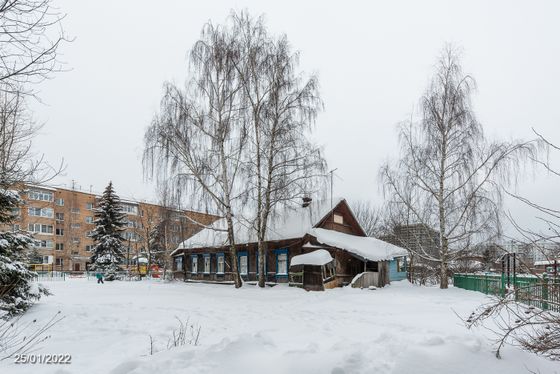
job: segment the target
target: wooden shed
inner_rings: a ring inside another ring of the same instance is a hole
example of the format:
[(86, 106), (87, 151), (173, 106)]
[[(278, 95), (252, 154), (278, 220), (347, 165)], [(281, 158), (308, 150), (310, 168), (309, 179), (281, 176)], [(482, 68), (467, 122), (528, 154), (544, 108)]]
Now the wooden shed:
[(292, 257), (289, 270), (290, 278), (290, 286), (300, 287), (309, 291), (323, 291), (327, 288), (333, 288), (337, 286), (335, 266), (334, 259), (328, 251), (324, 249), (318, 249), (311, 252)]

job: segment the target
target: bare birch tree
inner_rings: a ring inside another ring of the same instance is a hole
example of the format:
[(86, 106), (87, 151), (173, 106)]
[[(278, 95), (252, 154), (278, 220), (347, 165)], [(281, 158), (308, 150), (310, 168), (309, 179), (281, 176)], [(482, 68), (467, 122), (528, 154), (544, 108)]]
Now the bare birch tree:
[(161, 180), (171, 179), (178, 189), (188, 190), (193, 199), (206, 202), (216, 209), (219, 214), (225, 217), (227, 224), (228, 244), (232, 258), (232, 269), (235, 286), (240, 288), (242, 284), (237, 268), (234, 225), (233, 221), (237, 204), (246, 192), (241, 183), (242, 157), (247, 141), (247, 133), (240, 114), (240, 86), (233, 62), (237, 52), (232, 34), (225, 28), (208, 23), (203, 27), (201, 38), (194, 46), (189, 56), (190, 66), (190, 79), (184, 89), (166, 82), (159, 112), (154, 118), (145, 135), (144, 164), (148, 173), (156, 176)]
[(246, 168), (248, 181), (251, 187), (251, 201), (255, 211), (253, 218), (249, 218), (256, 232), (258, 244), (258, 281), (260, 288), (265, 286), (265, 261), (267, 254), (266, 245), (269, 221), (279, 208), (310, 194), (319, 187), (325, 172), (326, 164), (319, 148), (307, 139), (307, 133), (311, 128), (322, 105), (318, 91), (318, 80), (314, 75), (307, 79), (297, 71), (300, 53), (291, 51), (286, 35), (274, 38), (267, 31), (262, 17), (253, 20), (247, 12), (231, 15), (239, 50), (235, 63), (242, 90), (242, 97), (245, 109), (244, 114), (250, 140), (246, 155)]
[[(528, 211), (535, 213), (535, 222), (542, 224), (540, 229), (525, 227), (518, 223), (515, 216), (508, 212), (508, 218), (517, 236), (516, 241), (528, 247), (544, 258), (543, 263), (548, 264), (549, 271), (541, 272), (535, 271), (534, 265), (519, 261), (517, 265), (523, 272), (531, 273), (534, 281), (521, 285), (517, 284), (506, 290), (503, 297), (495, 297), (475, 310), (465, 321), (468, 328), (484, 325), (496, 334), (496, 356), (500, 357), (502, 347), (507, 344), (515, 344), (528, 351), (556, 360), (560, 360), (560, 230), (560, 212), (558, 208), (545, 205), (518, 194), (506, 191), (508, 195), (524, 204)], [(550, 164), (550, 159), (534, 158), (537, 165), (553, 176), (560, 177), (560, 172)], [(537, 136), (551, 152), (559, 152), (560, 148), (540, 134), (535, 132)], [(506, 248), (501, 248), (506, 254)], [(488, 320), (493, 321), (489, 325)]]
[(358, 221), (368, 236), (373, 237), (378, 237), (383, 234), (387, 234), (390, 228), (384, 227), (387, 223), (380, 209), (373, 205), (370, 201), (361, 201), (356, 201), (351, 204), (352, 210)]
[(439, 264), (440, 288), (448, 288), (448, 271), (450, 263), (460, 258), (470, 247), (494, 237), (499, 226), (501, 195), (498, 186), (512, 182), (522, 158), (533, 155), (536, 146), (534, 141), (489, 142), (485, 140), (482, 125), (476, 120), (470, 98), (476, 83), (471, 76), (463, 74), (457, 50), (447, 45), (438, 61), (435, 74), (421, 101), (422, 117), (418, 122), (412, 121), (400, 125), (399, 134), (402, 155), (398, 162), (382, 165), (380, 172), (387, 197), (410, 216), (412, 221), (439, 231), (437, 254), (421, 250), (415, 255)]
[(63, 42), (68, 41), (61, 26), (61, 22), (65, 15), (52, 5), (52, 0), (0, 0), (0, 75), (0, 89), (5, 92), (16, 93), (20, 94), (33, 92), (30, 86), (43, 80), (50, 78), (52, 73), (62, 70), (62, 65), (58, 58), (58, 49)]

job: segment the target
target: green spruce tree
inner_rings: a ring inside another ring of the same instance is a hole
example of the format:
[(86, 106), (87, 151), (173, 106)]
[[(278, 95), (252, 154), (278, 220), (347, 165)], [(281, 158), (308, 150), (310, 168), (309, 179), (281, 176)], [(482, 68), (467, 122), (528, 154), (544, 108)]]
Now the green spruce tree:
[(107, 280), (111, 281), (117, 279), (117, 273), (120, 269), (119, 264), (123, 262), (124, 258), (124, 250), (122, 233), (125, 229), (126, 219), (126, 215), (122, 212), (122, 208), (120, 199), (116, 194), (110, 181), (99, 202), (98, 206), (95, 210), (95, 222), (96, 226), (93, 232), (92, 237), (95, 243), (91, 260), (93, 264), (92, 270), (99, 271), (103, 271)]
[[(0, 318), (8, 318), (21, 313), (28, 309), (42, 294), (49, 295), (48, 291), (40, 285), (33, 286), (31, 282), (36, 273), (29, 270), (26, 265), (29, 249), (33, 242), (33, 238), (26, 232), (13, 232), (9, 230), (4, 231), (0, 230)], [(21, 206), (22, 202), (17, 192), (6, 188), (5, 184), (0, 182), (0, 218), (0, 226), (9, 227), (14, 219), (13, 210)]]

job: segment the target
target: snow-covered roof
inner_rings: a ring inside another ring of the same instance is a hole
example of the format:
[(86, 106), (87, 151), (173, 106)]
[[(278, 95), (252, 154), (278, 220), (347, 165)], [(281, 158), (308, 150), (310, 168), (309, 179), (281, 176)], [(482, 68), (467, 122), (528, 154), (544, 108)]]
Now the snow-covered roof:
[(294, 256), (290, 262), (290, 266), (303, 265), (315, 265), (322, 266), (334, 260), (328, 251), (324, 249), (318, 249), (318, 250), (300, 255)]
[(539, 261), (535, 261), (534, 264), (535, 266), (544, 265), (552, 265), (556, 263), (560, 265), (560, 260), (541, 260)]
[[(272, 217), (269, 223), (267, 241), (274, 241), (297, 238), (300, 238), (306, 235), (308, 231), (321, 221), (331, 210), (344, 200), (343, 198), (333, 199), (332, 206), (330, 199), (313, 201), (308, 207), (304, 207), (298, 206), (297, 208), (287, 209), (276, 217)], [(180, 244), (176, 250), (172, 252), (172, 255), (185, 248), (214, 248), (221, 247), (227, 244), (227, 225), (225, 217), (213, 223), (214, 224), (202, 230)], [(235, 244), (244, 244), (257, 242), (256, 231), (248, 221), (241, 219), (234, 219)]]
[(354, 254), (366, 260), (377, 261), (390, 260), (396, 257), (408, 255), (406, 249), (394, 245), (376, 238), (351, 235), (336, 231), (317, 228), (312, 228), (308, 233), (317, 239), (319, 243), (342, 249)]
[(25, 186), (34, 189), (46, 190), (51, 191), (57, 191), (57, 189), (52, 187), (43, 185), (29, 184), (25, 184)]
[(135, 256), (131, 259), (136, 260), (137, 260), (138, 263), (148, 263), (148, 259), (145, 257), (139, 257)]

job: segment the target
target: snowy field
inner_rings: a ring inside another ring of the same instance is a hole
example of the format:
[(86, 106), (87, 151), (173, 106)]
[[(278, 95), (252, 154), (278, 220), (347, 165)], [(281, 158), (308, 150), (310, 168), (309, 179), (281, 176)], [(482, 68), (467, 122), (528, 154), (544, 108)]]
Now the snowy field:
[[(459, 289), (440, 290), (435, 288), (422, 288), (399, 282), (380, 290), (339, 289), (313, 293), (281, 286), (261, 290), (251, 285), (238, 290), (227, 286), (177, 283), (166, 284), (157, 282), (107, 282), (103, 285), (81, 279), (47, 284), (55, 295), (42, 300), (24, 317), (46, 320), (60, 310), (66, 318), (50, 331), (52, 338), (35, 353), (68, 353), (72, 355), (71, 365), (16, 365), (10, 362), (0, 364), (0, 373), (93, 373), (98, 374), (151, 373), (337, 373), (400, 373), (404, 374), (441, 373), (511, 374), (535, 372), (546, 373), (560, 373), (559, 365), (512, 347), (505, 348), (502, 360), (495, 359), (487, 330), (467, 331), (454, 313), (466, 315), (484, 299), (484, 295)], [(165, 350), (166, 342), (177, 324), (176, 317), (199, 324), (201, 328), (199, 345)], [(163, 351), (150, 356), (150, 334), (155, 340), (155, 348)]]

